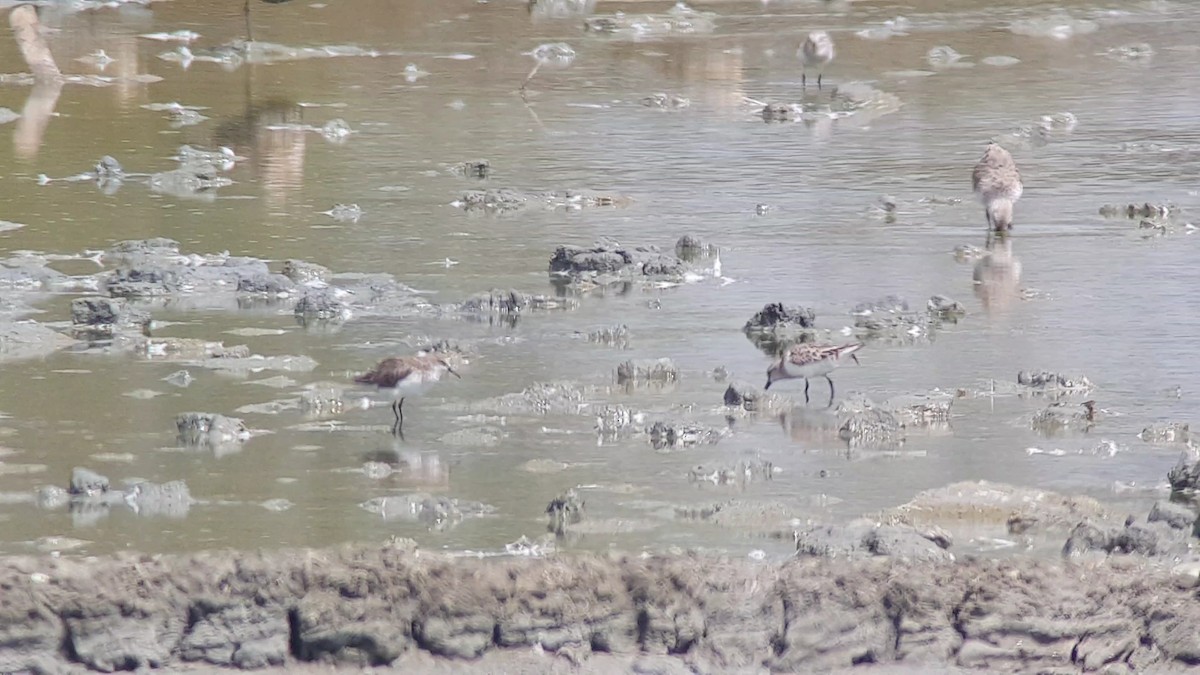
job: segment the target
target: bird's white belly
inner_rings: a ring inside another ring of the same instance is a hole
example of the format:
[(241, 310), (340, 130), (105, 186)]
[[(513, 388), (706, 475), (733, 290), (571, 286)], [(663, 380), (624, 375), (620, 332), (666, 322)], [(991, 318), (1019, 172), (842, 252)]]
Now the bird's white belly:
[(420, 396), (430, 389), (437, 380), (429, 379), (427, 380), (407, 380), (397, 384), (395, 388), (390, 390), (396, 398)]
[(829, 360), (825, 360), (805, 365), (799, 366), (789, 361), (784, 361), (784, 369), (787, 374), (792, 377), (801, 377), (806, 378), (819, 377), (828, 374), (837, 367), (836, 362)]

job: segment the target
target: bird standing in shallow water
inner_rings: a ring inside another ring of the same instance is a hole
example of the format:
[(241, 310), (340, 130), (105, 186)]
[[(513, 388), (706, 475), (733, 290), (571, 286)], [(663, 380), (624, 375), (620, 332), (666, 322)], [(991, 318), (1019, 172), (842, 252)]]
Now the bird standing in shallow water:
[(989, 228), (989, 241), (993, 232), (1005, 232), (1012, 229), (1013, 205), (1023, 194), (1023, 186), (1020, 174), (1011, 154), (997, 143), (991, 141), (987, 146), (984, 154), (974, 168), (972, 176), (973, 189), (983, 203)]
[(835, 51), (833, 41), (826, 31), (814, 31), (809, 34), (801, 47), (799, 52), (802, 62), (802, 87), (806, 86), (806, 77), (807, 71), (810, 67), (814, 67), (818, 70), (817, 81), (818, 88), (820, 88), (824, 68), (835, 58)]
[(828, 374), (837, 368), (842, 357), (848, 356), (858, 364), (857, 356), (853, 353), (864, 347), (862, 343), (851, 343), (839, 346), (802, 343), (791, 347), (767, 370), (768, 380), (763, 390), (769, 389), (775, 381), (786, 379), (801, 378), (805, 379), (805, 401), (809, 403), (809, 377), (825, 376), (830, 386), (830, 406), (834, 398), (834, 385)]
[(423, 354), (418, 356), (392, 357), (383, 360), (370, 371), (355, 378), (355, 383), (374, 386), (380, 389), (390, 389), (394, 399), (392, 407), (395, 417), (393, 433), (402, 435), (403, 416), (402, 407), (406, 397), (420, 395), (438, 381), (444, 372), (460, 377), (444, 358), (433, 354)]

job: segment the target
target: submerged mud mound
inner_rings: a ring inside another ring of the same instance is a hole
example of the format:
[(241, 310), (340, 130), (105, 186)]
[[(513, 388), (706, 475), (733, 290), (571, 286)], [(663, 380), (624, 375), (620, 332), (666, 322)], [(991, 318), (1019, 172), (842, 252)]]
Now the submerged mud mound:
[(0, 562), (0, 671), (60, 672), (81, 667), (101, 671), (151, 668), (302, 669), (305, 662), (346, 665), (451, 668), (455, 672), (484, 672), (506, 657), (528, 672), (578, 668), (577, 672), (630, 671), (651, 659), (670, 672), (807, 671), (887, 664), (936, 670), (951, 666), (1018, 672), (1182, 670), (1200, 661), (1200, 603), (1195, 603), (1194, 579), (1171, 578), (1147, 567), (1119, 561), (1095, 568), (1032, 560), (905, 563), (885, 560), (797, 559), (780, 564), (703, 557), (573, 556), (498, 559), (452, 558), (402, 547), (352, 548), (261, 553), (218, 552), (179, 556), (125, 556), (101, 559), (10, 558)]

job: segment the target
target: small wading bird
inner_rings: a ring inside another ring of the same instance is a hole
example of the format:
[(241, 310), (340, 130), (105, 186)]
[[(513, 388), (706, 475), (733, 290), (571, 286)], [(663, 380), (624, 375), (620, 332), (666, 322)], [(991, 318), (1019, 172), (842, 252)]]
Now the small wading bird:
[(402, 435), (403, 416), (402, 407), (406, 397), (420, 395), (438, 381), (444, 372), (448, 372), (456, 377), (460, 377), (446, 360), (434, 354), (423, 354), (415, 356), (386, 358), (367, 373), (357, 376), (354, 381), (359, 384), (374, 386), (381, 390), (390, 390), (394, 400), (392, 406), (395, 417), (392, 433)]
[(974, 192), (978, 195), (985, 209), (985, 214), (989, 228), (989, 241), (993, 232), (1005, 233), (1013, 228), (1013, 204), (1019, 200), (1023, 192), (1023, 186), (1020, 174), (1011, 154), (997, 143), (991, 141), (987, 146), (984, 154), (974, 168), (972, 178)]
[(820, 89), (824, 68), (835, 58), (834, 44), (828, 33), (824, 31), (814, 31), (809, 34), (799, 50), (799, 55), (802, 61), (802, 87), (806, 86), (807, 70), (815, 67), (817, 71), (817, 84)]
[(787, 379), (801, 378), (805, 379), (805, 402), (809, 403), (809, 378), (823, 376), (827, 379), (830, 389), (830, 406), (834, 398), (834, 385), (828, 374), (837, 368), (842, 357), (848, 356), (858, 364), (857, 356), (853, 353), (862, 348), (863, 343), (852, 343), (839, 346), (801, 343), (793, 346), (783, 353), (780, 359), (767, 370), (768, 380), (763, 390), (769, 389), (775, 381)]

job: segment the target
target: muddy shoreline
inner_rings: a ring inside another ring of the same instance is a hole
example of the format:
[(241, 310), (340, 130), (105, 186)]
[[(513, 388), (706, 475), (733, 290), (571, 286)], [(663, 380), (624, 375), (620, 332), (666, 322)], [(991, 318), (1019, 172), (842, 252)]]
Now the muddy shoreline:
[(463, 558), (416, 550), (409, 540), (383, 545), (350, 545), (338, 548), (151, 556), (131, 554), (91, 559), (12, 557), (0, 561), (0, 672), (52, 672), (154, 668), (285, 669), (347, 665), (483, 672), (509, 666), (598, 672), (614, 666), (658, 672), (791, 672), (848, 668), (854, 665), (949, 667), (1027, 672), (1124, 672), (1184, 669), (1200, 662), (1200, 613), (1194, 575), (1171, 575), (1137, 559), (1114, 557), (1099, 565), (1026, 559), (917, 563), (900, 559), (846, 560), (794, 559), (779, 564), (696, 555), (662, 556), (569, 554), (542, 558)]

